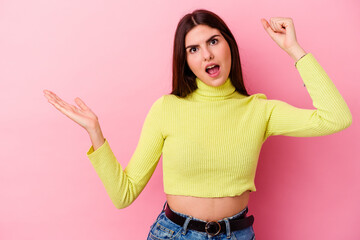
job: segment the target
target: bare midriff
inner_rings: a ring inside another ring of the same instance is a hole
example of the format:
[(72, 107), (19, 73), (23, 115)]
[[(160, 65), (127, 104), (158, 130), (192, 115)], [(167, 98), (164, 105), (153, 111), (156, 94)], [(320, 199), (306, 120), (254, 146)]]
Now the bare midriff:
[(237, 196), (229, 197), (207, 198), (177, 195), (172, 195), (166, 194), (167, 202), (171, 209), (177, 212), (181, 213), (200, 219), (204, 221), (217, 221), (223, 219), (223, 218), (232, 216), (238, 213), (242, 210), (248, 205), (249, 199), (250, 191), (247, 191), (242, 194)]

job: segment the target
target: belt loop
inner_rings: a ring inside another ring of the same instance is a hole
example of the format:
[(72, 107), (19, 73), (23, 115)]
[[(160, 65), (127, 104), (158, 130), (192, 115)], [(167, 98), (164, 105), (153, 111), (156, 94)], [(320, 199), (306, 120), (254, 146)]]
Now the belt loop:
[(227, 217), (223, 219), (225, 221), (226, 227), (226, 232), (228, 240), (230, 238), (231, 238), (230, 232), (231, 234), (230, 224), (228, 218)]
[(164, 211), (165, 207), (167, 203), (167, 202), (166, 200), (163, 206), (163, 208), (160, 214), (157, 216), (156, 220), (157, 222), (160, 216)]
[(185, 235), (187, 231), (187, 227), (189, 223), (192, 218), (192, 216), (187, 216), (187, 217), (183, 225), (183, 233), (181, 234)]
[(162, 212), (163, 212), (167, 203), (167, 200), (166, 200), (163, 206)]
[(247, 205), (246, 207), (245, 210), (245, 216), (248, 212), (249, 210)]

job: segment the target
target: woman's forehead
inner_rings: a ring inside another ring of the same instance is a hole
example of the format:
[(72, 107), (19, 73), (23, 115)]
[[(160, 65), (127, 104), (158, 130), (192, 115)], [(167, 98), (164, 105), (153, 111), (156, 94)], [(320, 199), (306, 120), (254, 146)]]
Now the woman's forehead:
[(200, 24), (202, 25), (198, 25), (193, 28), (186, 34), (185, 39), (185, 44), (188, 45), (197, 45), (203, 42), (205, 42), (214, 35), (221, 35), (220, 31), (218, 29), (210, 27), (206, 25)]

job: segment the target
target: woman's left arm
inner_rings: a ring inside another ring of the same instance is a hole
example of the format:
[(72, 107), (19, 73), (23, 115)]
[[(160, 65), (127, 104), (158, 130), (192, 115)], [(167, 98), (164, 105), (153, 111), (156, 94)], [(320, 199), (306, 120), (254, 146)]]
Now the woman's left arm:
[[(267, 100), (264, 102), (266, 107), (265, 111), (267, 115), (267, 127), (264, 139), (272, 135), (282, 135), (300, 137), (321, 136), (331, 134), (342, 130), (350, 126), (352, 122), (352, 116), (349, 108), (334, 84), (319, 63), (311, 53), (306, 53), (297, 42), (293, 23), (290, 18), (271, 18), (270, 24), (264, 19), (262, 19), (263, 26), (273, 40), (294, 59), (296, 67), (313, 101), (313, 104), (316, 109), (304, 109), (298, 108), (279, 100)], [(262, 98), (266, 98), (265, 94)]]

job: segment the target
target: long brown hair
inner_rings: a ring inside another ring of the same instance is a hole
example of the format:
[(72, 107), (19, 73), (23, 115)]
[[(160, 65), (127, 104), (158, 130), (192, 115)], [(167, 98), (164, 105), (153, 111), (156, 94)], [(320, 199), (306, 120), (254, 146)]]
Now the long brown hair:
[(239, 54), (238, 47), (235, 39), (230, 30), (222, 19), (214, 13), (203, 9), (198, 9), (190, 13), (185, 15), (179, 22), (175, 33), (173, 53), (173, 75), (172, 92), (170, 93), (181, 97), (185, 97), (197, 88), (196, 81), (195, 82), (196, 76), (190, 69), (186, 61), (185, 38), (186, 35), (191, 29), (200, 24), (206, 25), (212, 28), (218, 29), (224, 37), (229, 45), (231, 52), (231, 67), (229, 75), (232, 84), (238, 92), (244, 95), (249, 96), (244, 85)]

